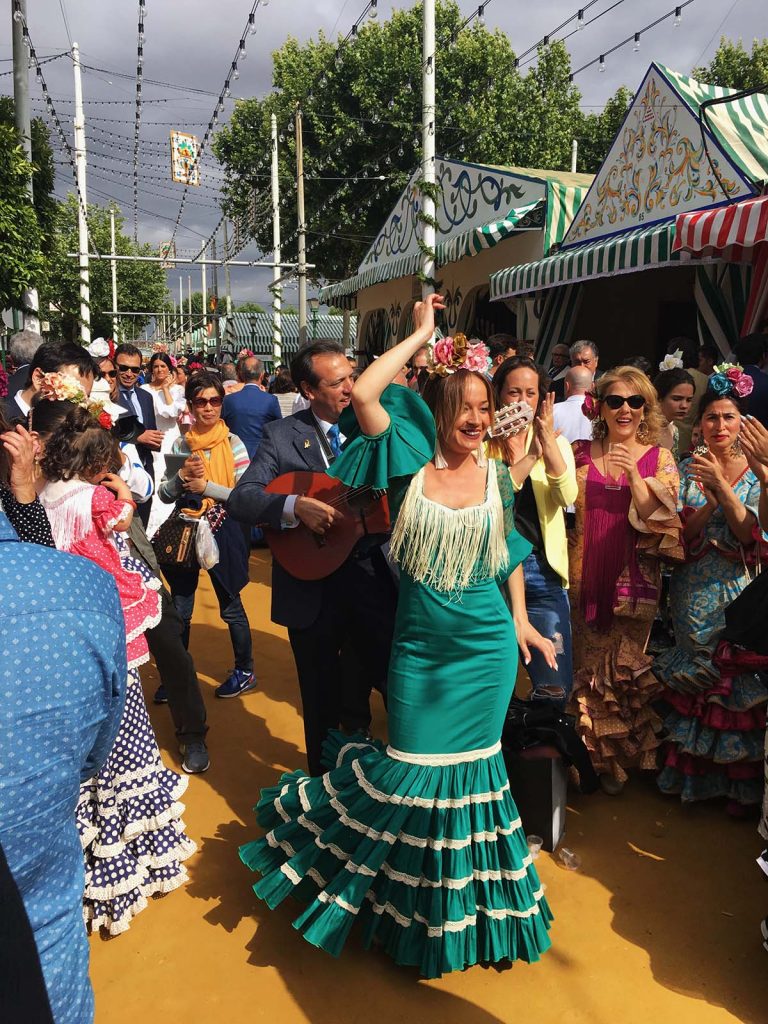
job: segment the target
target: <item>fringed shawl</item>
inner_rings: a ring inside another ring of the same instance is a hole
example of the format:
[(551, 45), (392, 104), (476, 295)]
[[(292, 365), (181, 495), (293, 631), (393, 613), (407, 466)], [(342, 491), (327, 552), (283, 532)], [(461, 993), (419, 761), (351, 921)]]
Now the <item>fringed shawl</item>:
[(93, 527), (93, 515), (92, 508), (93, 496), (96, 486), (79, 479), (46, 483), (39, 496), (48, 518), (56, 548), (65, 551), (70, 551), (74, 545), (83, 539)]
[(456, 593), (481, 580), (496, 577), (508, 564), (509, 554), (505, 536), (502, 503), (496, 474), (497, 464), (491, 460), (488, 465), (488, 471), (485, 500), (482, 504), (459, 509), (453, 509), (426, 498), (423, 492), (424, 467), (420, 469), (411, 480), (397, 518), (391, 541), (391, 553), (403, 571), (416, 580), (439, 592)]

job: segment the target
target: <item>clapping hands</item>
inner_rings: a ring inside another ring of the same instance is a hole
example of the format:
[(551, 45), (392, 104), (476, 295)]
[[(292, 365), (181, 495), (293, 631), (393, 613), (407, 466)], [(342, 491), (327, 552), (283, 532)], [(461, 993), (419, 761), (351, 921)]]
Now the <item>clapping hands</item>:
[(768, 431), (760, 421), (751, 416), (747, 416), (742, 419), (741, 433), (740, 437), (741, 445), (750, 468), (763, 486), (768, 486)]

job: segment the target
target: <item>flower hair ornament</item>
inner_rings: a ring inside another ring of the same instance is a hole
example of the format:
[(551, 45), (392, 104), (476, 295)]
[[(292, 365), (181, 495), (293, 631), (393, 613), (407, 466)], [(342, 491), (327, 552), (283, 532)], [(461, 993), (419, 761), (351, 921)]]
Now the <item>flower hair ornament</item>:
[(659, 371), (665, 371), (675, 369), (680, 369), (684, 368), (682, 350), (678, 349), (672, 353), (666, 355), (659, 364)]
[(584, 396), (584, 400), (581, 409), (583, 415), (592, 422), (596, 420), (599, 416), (599, 400), (595, 392), (587, 391)]
[(428, 366), (430, 373), (440, 376), (450, 375), (461, 369), (482, 373), (487, 371), (491, 363), (489, 349), (482, 341), (469, 341), (464, 334), (458, 332), (455, 336), (440, 338), (432, 347)]
[(104, 408), (105, 403), (95, 399), (91, 399), (85, 392), (79, 379), (67, 374), (56, 372), (44, 373), (40, 390), (45, 399), (52, 401), (67, 401), (85, 409), (93, 416), (104, 429), (110, 430), (113, 425), (113, 418)]
[(0, 363), (0, 398), (4, 398), (7, 397), (9, 388), (8, 385), (8, 375)]
[(713, 367), (713, 372), (707, 383), (707, 389), (722, 398), (733, 396), (740, 397), (746, 397), (752, 393), (754, 385), (752, 378), (746, 373), (740, 365), (724, 362)]

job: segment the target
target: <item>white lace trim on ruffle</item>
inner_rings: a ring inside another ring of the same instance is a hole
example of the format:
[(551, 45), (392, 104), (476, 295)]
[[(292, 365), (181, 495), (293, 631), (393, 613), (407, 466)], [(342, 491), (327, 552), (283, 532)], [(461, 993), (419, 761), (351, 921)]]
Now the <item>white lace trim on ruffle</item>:
[(105, 927), (110, 935), (115, 936), (123, 933), (129, 929), (131, 921), (136, 915), (146, 908), (148, 904), (147, 897), (166, 894), (173, 891), (186, 883), (189, 878), (186, 867), (181, 864), (178, 874), (171, 879), (159, 880), (138, 887), (140, 891), (138, 899), (128, 907), (124, 909), (117, 919), (113, 919), (104, 913), (96, 915), (92, 906), (86, 901), (83, 906), (83, 914), (84, 920), (92, 932), (98, 931), (101, 927)]
[(420, 765), (440, 767), (472, 762), (487, 759), (497, 754), (502, 750), (500, 741), (490, 747), (454, 753), (419, 754), (401, 751), (388, 745), (386, 751), (387, 756), (398, 761)]
[(536, 903), (526, 911), (520, 911), (509, 908), (497, 910), (487, 908), (481, 905), (477, 905), (477, 913), (468, 915), (458, 921), (446, 921), (438, 926), (430, 925), (428, 919), (415, 912), (412, 919), (402, 914), (389, 902), (383, 904), (377, 903), (375, 895), (371, 890), (366, 895), (372, 904), (373, 911), (379, 915), (386, 913), (404, 928), (410, 927), (414, 921), (426, 926), (428, 938), (440, 938), (446, 933), (453, 933), (462, 931), (469, 927), (476, 927), (478, 913), (497, 920), (503, 920), (510, 917), (521, 919), (529, 918), (540, 913), (539, 903), (543, 896), (543, 890), (540, 889), (532, 895)]
[(383, 803), (419, 807), (428, 809), (437, 808), (461, 808), (473, 804), (485, 804), (503, 799), (505, 793), (509, 791), (510, 785), (508, 780), (499, 790), (477, 793), (471, 793), (465, 796), (457, 798), (429, 798), (385, 793), (375, 788), (365, 776), (359, 761), (354, 761), (351, 766), (357, 778), (359, 784), (369, 797)]
[(351, 750), (360, 749), (369, 753), (376, 752), (376, 748), (373, 744), (368, 742), (355, 741), (353, 742), (348, 742), (341, 747), (337, 755), (336, 762), (336, 766), (339, 767), (342, 765), (345, 754)]

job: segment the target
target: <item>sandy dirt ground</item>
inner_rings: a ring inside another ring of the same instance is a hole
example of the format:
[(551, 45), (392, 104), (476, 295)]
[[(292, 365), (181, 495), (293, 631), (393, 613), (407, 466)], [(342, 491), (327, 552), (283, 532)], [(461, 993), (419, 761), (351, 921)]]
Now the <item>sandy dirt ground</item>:
[[(126, 934), (110, 940), (91, 938), (91, 970), (95, 990), (97, 1024), (186, 1021), (202, 1024), (268, 1021), (289, 1024), (379, 1024), (384, 1021), (453, 1024), (650, 1024), (764, 1024), (768, 1019), (767, 955), (761, 947), (759, 922), (768, 911), (768, 890), (754, 861), (762, 847), (753, 822), (733, 822), (716, 806), (685, 808), (658, 793), (650, 780), (634, 778), (622, 797), (570, 795), (566, 843), (583, 858), (579, 872), (566, 872), (546, 853), (537, 861), (555, 917), (552, 948), (538, 965), (517, 964), (505, 970), (477, 967), (430, 982), (421, 981), (415, 970), (398, 968), (382, 954), (363, 951), (354, 933), (339, 960), (311, 947), (290, 927), (298, 905), (285, 905), (273, 913), (251, 893), (253, 877), (237, 858), (238, 845), (260, 834), (252, 810), (261, 787), (273, 784), (282, 770), (305, 766), (297, 682), (286, 633), (269, 620), (269, 555), (260, 549), (251, 556), (251, 583), (244, 596), (253, 630), (259, 689), (238, 700), (215, 701), (214, 688), (230, 668), (231, 648), (205, 573), (198, 595), (191, 640), (209, 712), (211, 771), (191, 779), (185, 798), (187, 828), (200, 850), (188, 863), (191, 880), (185, 887), (151, 903)], [(165, 762), (178, 768), (178, 757), (168, 711), (149, 705)], [(142, 671), (148, 700), (158, 682), (153, 667)], [(386, 726), (378, 697), (374, 729), (381, 737)]]

